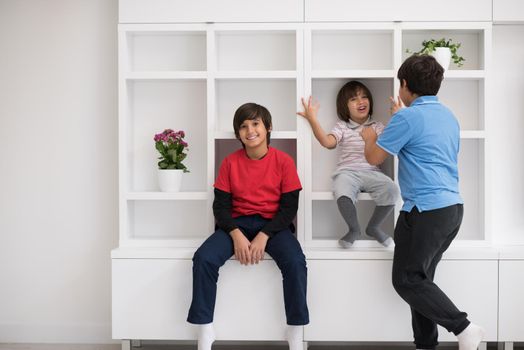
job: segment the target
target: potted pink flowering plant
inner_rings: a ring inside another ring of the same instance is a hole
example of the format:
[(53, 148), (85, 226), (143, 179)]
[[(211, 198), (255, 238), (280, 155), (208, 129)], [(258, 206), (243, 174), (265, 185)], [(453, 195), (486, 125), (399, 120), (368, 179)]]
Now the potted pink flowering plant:
[(179, 191), (183, 172), (190, 172), (183, 163), (187, 156), (186, 150), (187, 152), (188, 143), (184, 141), (185, 134), (183, 130), (175, 131), (171, 129), (166, 129), (161, 133), (154, 135), (155, 147), (160, 154), (158, 161), (158, 172), (160, 189), (165, 192), (174, 192)]

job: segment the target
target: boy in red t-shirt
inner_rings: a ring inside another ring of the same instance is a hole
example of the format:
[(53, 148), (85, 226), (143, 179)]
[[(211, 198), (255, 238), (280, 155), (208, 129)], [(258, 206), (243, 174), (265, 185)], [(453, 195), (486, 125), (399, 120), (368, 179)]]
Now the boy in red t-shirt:
[(243, 148), (227, 156), (222, 163), (215, 184), (213, 209), (217, 229), (201, 246), (196, 252), (193, 258), (193, 297), (187, 321), (199, 325), (198, 350), (210, 350), (215, 337), (212, 323), (216, 296), (216, 287), (219, 269), (233, 254), (240, 263), (245, 265), (258, 263), (263, 257), (265, 250), (274, 259), (283, 276), (284, 299), (287, 322), (287, 339), (291, 350), (302, 349), (302, 326), (310, 323), (306, 299), (307, 273), (305, 257), (295, 236), (292, 222), (296, 215), (301, 184), (292, 158), (285, 153), (269, 146), (272, 123), (269, 111), (263, 106), (253, 103), (246, 103), (238, 108), (234, 117), (233, 124), (236, 137), (241, 141)]

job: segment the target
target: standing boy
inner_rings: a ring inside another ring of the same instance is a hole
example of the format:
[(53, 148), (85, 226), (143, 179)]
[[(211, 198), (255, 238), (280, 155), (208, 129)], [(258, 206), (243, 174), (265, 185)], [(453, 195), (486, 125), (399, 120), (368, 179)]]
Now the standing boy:
[[(444, 70), (431, 55), (415, 55), (408, 58), (400, 67), (397, 76), (400, 82), (399, 100), (392, 99), (392, 119), (378, 140), (375, 132), (369, 127), (360, 133), (365, 142), (365, 156), (370, 164), (381, 164), (390, 153), (399, 157), (399, 183), (404, 204), (399, 215), (394, 234), (395, 247), (392, 278), (395, 290), (411, 307), (414, 342), (417, 349), (435, 349), (438, 344), (437, 323), (457, 336), (460, 350), (476, 350), (482, 339), (484, 330), (468, 320), (466, 312), (461, 312), (438, 286), (433, 281), (437, 265), (459, 230), (463, 215), (463, 202), (459, 193), (457, 157), (460, 143), (460, 127), (453, 113), (439, 102), (437, 96), (443, 77)], [(401, 100), (408, 108), (401, 108)]]

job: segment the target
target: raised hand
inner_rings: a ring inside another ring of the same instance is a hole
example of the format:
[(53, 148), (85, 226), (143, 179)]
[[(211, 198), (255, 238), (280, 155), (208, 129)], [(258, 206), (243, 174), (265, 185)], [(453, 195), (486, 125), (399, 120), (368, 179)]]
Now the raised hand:
[(396, 100), (392, 97), (388, 98), (390, 99), (391, 106), (390, 107), (390, 114), (392, 115), (396, 113), (399, 110), (404, 107), (404, 105), (401, 100), (399, 96), (397, 96), (397, 100)]
[(310, 96), (307, 102), (302, 97), (301, 100), (304, 110), (303, 112), (297, 112), (296, 114), (301, 116), (305, 118), (307, 120), (311, 122), (311, 121), (316, 119), (317, 118), (317, 114), (320, 107), (320, 105), (318, 101), (314, 100), (312, 96)]

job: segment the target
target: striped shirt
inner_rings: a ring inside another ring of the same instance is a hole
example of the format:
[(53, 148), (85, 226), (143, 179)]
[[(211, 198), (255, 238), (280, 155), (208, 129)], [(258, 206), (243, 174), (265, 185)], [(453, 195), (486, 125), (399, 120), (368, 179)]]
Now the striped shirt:
[(366, 126), (371, 126), (379, 136), (384, 129), (384, 125), (381, 123), (373, 120), (370, 116), (365, 123), (359, 124), (351, 120), (347, 122), (339, 120), (332, 129), (330, 133), (336, 138), (339, 158), (337, 166), (337, 171), (342, 169), (359, 170), (365, 170), (382, 171), (376, 166), (372, 165), (367, 162), (364, 153), (364, 148), (365, 144), (360, 134), (361, 130)]

